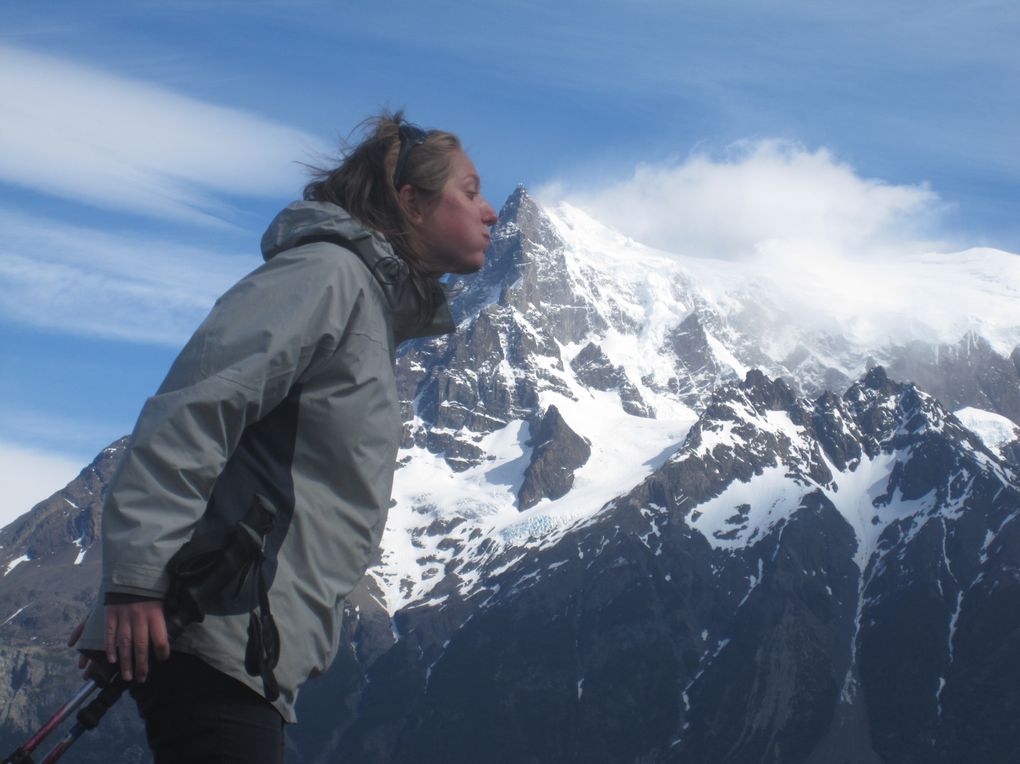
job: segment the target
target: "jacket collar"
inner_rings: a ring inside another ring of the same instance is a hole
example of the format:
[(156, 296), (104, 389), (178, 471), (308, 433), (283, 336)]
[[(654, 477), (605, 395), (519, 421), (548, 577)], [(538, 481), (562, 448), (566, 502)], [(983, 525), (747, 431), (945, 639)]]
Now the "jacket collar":
[(351, 240), (333, 242), (354, 251), (365, 264), (380, 285), (390, 307), (396, 344), (407, 340), (453, 333), (455, 328), (445, 290), (438, 281), (432, 280), (427, 283), (432, 292), (431, 296), (432, 311), (426, 314), (422, 308), (424, 297), (420, 293), (406, 262), (394, 254), (389, 244), (372, 230), (366, 236)]

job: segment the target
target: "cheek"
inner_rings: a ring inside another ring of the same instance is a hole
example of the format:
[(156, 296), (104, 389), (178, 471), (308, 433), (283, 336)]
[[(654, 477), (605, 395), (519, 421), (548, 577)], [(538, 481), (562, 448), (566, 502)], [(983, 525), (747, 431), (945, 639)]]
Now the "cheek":
[(467, 211), (461, 207), (444, 203), (436, 212), (434, 230), (440, 241), (445, 240), (449, 242), (461, 239), (469, 235), (472, 230), (472, 220)]

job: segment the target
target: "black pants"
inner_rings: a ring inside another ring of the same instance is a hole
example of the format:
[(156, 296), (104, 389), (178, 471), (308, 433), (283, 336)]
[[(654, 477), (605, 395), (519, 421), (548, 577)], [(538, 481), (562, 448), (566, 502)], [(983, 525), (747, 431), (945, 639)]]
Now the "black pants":
[(196, 657), (174, 651), (167, 661), (154, 663), (145, 683), (134, 687), (132, 693), (145, 724), (148, 741), (156, 764), (189, 764), (231, 762), (250, 764), (282, 764), (284, 743), (283, 719), (273, 706), (257, 693), (236, 680), (212, 668)]

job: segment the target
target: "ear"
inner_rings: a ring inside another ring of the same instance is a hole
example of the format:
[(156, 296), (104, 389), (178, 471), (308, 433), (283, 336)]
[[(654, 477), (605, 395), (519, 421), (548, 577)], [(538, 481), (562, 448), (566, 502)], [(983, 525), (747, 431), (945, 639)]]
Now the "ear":
[(424, 215), (421, 207), (420, 198), (415, 188), (410, 184), (406, 184), (398, 190), (398, 199), (400, 204), (411, 223), (418, 225), (422, 223), (424, 219)]

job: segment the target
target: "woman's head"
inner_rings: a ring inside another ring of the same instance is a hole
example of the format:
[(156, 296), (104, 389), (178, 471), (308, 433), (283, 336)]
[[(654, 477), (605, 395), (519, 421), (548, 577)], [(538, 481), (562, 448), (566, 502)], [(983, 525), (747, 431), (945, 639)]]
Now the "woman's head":
[(435, 277), (446, 272), (471, 272), (481, 268), (488, 241), (488, 227), (496, 221), (495, 213), (481, 195), (479, 175), (454, 134), (437, 130), (425, 131), (404, 121), (402, 112), (375, 117), (363, 123), (365, 135), (362, 141), (345, 151), (340, 164), (335, 169), (315, 171), (315, 179), (305, 187), (304, 199), (331, 202), (342, 207), (358, 220), (382, 233), (418, 277)]

